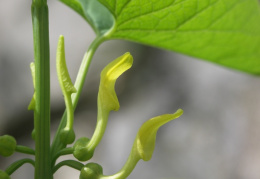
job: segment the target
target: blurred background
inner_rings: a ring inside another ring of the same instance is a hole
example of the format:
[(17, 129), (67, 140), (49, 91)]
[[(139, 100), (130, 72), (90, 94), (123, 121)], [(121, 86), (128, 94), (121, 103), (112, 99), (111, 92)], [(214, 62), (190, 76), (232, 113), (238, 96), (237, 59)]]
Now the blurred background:
[[(104, 174), (109, 175), (113, 174), (120, 170), (129, 155), (136, 133), (143, 122), (153, 117), (166, 113), (174, 113), (179, 107), (184, 110), (184, 115), (158, 130), (156, 146), (153, 157), (149, 162), (140, 161), (134, 171), (128, 178), (135, 179), (260, 179), (260, 77), (253, 76), (240, 72), (230, 70), (207, 62), (178, 54), (125, 41), (114, 40), (106, 42), (100, 47), (95, 55), (88, 74), (80, 101), (75, 113), (75, 129), (77, 137), (92, 137), (96, 122), (96, 103), (100, 73), (104, 66), (117, 57), (128, 51), (134, 56), (134, 66), (117, 81), (116, 88), (121, 107), (118, 112), (111, 112), (105, 136), (98, 147), (91, 162), (97, 162), (103, 166)], [(30, 9), (31, 1), (12, 1), (0, 1), (0, 135), (8, 134), (17, 137), (18, 144), (33, 147), (35, 142), (31, 139), (31, 132), (33, 128), (33, 112), (26, 110), (33, 94), (33, 85), (29, 65), (33, 60), (33, 49), (32, 30)], [(60, 34), (65, 35), (66, 58), (71, 77), (74, 81), (83, 56), (95, 35), (91, 28), (81, 17), (64, 5), (57, 1), (49, 1), (50, 34), (51, 72), (51, 120), (52, 136), (53, 136), (65, 107), (62, 94), (58, 84), (55, 63), (56, 45)], [(55, 178), (60, 179), (78, 178), (79, 172), (71, 168), (63, 167), (55, 174)], [(33, 178), (33, 166), (25, 165), (12, 175), (12, 179)], [(14, 161), (28, 156), (21, 154), (14, 154), (13, 156), (6, 158), (0, 156), (0, 169), (4, 169)], [(61, 159), (74, 157), (67, 156)]]

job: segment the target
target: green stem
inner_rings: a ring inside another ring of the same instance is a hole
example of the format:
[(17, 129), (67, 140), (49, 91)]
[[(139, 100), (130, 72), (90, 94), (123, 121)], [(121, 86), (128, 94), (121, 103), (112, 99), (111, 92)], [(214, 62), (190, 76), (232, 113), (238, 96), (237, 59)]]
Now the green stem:
[(67, 117), (68, 115), (67, 119), (69, 119), (67, 122), (65, 129), (66, 128), (70, 130), (73, 130), (74, 114), (72, 102), (70, 95), (72, 94), (64, 94), (66, 108), (67, 112)]
[[(79, 99), (79, 97), (82, 91), (85, 79), (94, 54), (96, 50), (101, 43), (106, 40), (106, 37), (105, 36), (101, 36), (99, 37), (98, 37), (93, 41), (88, 50), (85, 54), (80, 67), (76, 81), (74, 85), (77, 90), (77, 92), (72, 94), (72, 104), (74, 109), (74, 111), (76, 107)], [(67, 115), (66, 110), (63, 115), (58, 129), (56, 133), (51, 147), (51, 151), (52, 157), (60, 150), (66, 147), (60, 140), (59, 134), (60, 134), (61, 129), (63, 129), (66, 125), (66, 123)]]
[(17, 151), (15, 152), (25, 153), (26, 154), (35, 155), (35, 151), (34, 150), (30, 148), (25, 146), (17, 145), (15, 150)]
[(56, 154), (52, 159), (52, 165), (54, 166), (56, 161), (60, 156), (65, 155), (72, 154), (74, 149), (72, 148), (74, 147), (69, 147), (71, 148), (65, 148), (61, 150), (57, 153)]
[[(140, 159), (141, 158), (137, 155), (131, 154), (128, 159), (127, 161), (120, 171), (113, 175), (104, 175), (99, 177), (99, 179), (124, 179), (128, 177), (134, 169), (136, 165)], [(130, 152), (133, 153), (133, 152), (134, 151)]]
[(53, 177), (51, 167), (50, 142), (50, 73), (49, 40), (49, 32), (48, 11), (47, 0), (33, 0), (31, 8), (32, 19), (33, 29), (34, 49), (35, 69), (35, 80), (36, 104), (34, 112), (35, 141), (35, 179), (52, 179)]
[(104, 134), (106, 129), (108, 118), (110, 112), (107, 110), (103, 110), (102, 107), (99, 94), (98, 95), (98, 111), (97, 122), (95, 130), (93, 136), (92, 135), (91, 139), (86, 147), (91, 151), (94, 151), (97, 146), (100, 142), (103, 137)]
[(63, 166), (68, 166), (72, 168), (76, 169), (80, 171), (84, 165), (81, 163), (77, 161), (71, 160), (66, 160), (64, 161), (63, 161), (57, 164), (53, 169), (53, 174), (60, 168)]
[(23, 164), (28, 163), (33, 165), (34, 167), (35, 163), (32, 159), (29, 159), (25, 158), (27, 159), (22, 159), (15, 162), (8, 167), (5, 171), (8, 175), (10, 175), (22, 166)]
[(81, 92), (83, 88), (84, 83), (86, 78), (87, 73), (93, 57), (95, 52), (100, 44), (106, 40), (106, 38), (105, 36), (102, 36), (98, 37), (93, 41), (88, 50), (85, 54), (80, 67), (76, 80), (74, 85), (77, 90), (77, 93), (73, 93), (72, 96), (72, 101), (74, 109), (76, 108)]

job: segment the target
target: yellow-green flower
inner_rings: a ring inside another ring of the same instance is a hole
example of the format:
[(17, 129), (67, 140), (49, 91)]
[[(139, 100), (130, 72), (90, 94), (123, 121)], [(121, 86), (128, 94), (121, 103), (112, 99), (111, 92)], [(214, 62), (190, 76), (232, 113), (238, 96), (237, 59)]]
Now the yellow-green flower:
[(101, 75), (99, 90), (98, 97), (98, 110), (97, 123), (95, 131), (90, 141), (86, 138), (82, 138), (77, 141), (74, 146), (74, 151), (73, 153), (74, 157), (81, 161), (86, 161), (90, 159), (93, 155), (95, 149), (101, 140), (104, 134), (106, 127), (110, 111), (114, 110), (114, 112), (118, 110), (120, 106), (118, 100), (115, 90), (115, 83), (118, 77), (132, 66), (133, 61), (133, 57), (129, 53), (125, 53), (125, 54), (119, 57), (110, 63), (102, 70)]
[(174, 114), (166, 114), (159, 116), (153, 118), (147, 121), (143, 124), (139, 130), (135, 140), (134, 147), (136, 147), (135, 151), (141, 156), (139, 157), (145, 161), (147, 161), (151, 159), (154, 150), (156, 139), (156, 135), (159, 128), (163, 125), (170, 121), (179, 117), (183, 114), (183, 110), (182, 109), (178, 109)]
[(102, 110), (107, 110), (111, 111), (112, 110), (117, 111), (120, 107), (116, 93), (114, 87), (115, 89), (115, 83), (118, 77), (132, 66), (133, 60), (133, 59), (129, 52), (128, 52), (123, 55), (119, 57), (115, 60), (110, 63), (102, 70), (101, 75), (100, 88), (99, 86), (98, 102), (100, 103)]
[(155, 146), (157, 132), (160, 127), (170, 121), (179, 117), (183, 114), (183, 110), (182, 109), (178, 109), (174, 114), (166, 114), (159, 116), (153, 118), (145, 122), (141, 127), (138, 132), (132, 148), (131, 154), (129, 156), (127, 161), (121, 170), (115, 174), (106, 176), (107, 175), (100, 176), (100, 178), (98, 179), (118, 179), (127, 178), (128, 175), (132, 172), (136, 165), (139, 160), (142, 159), (145, 161), (147, 161), (151, 159)]

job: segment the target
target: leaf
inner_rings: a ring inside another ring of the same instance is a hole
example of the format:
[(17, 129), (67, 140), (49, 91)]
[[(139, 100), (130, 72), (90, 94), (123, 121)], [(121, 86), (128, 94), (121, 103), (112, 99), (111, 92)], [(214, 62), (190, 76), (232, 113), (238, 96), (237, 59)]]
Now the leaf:
[(114, 14), (116, 21), (116, 25), (111, 38), (118, 39), (124, 39), (141, 43), (177, 52), (216, 63), (224, 66), (254, 74), (260, 75), (260, 10), (258, 0), (141, 0), (122, 0), (118, 1), (114, 0), (98, 0)]
[(62, 2), (73, 9), (74, 10), (86, 20), (92, 27), (98, 36), (104, 34), (110, 30), (114, 25), (114, 16), (101, 4), (96, 0), (59, 0)]

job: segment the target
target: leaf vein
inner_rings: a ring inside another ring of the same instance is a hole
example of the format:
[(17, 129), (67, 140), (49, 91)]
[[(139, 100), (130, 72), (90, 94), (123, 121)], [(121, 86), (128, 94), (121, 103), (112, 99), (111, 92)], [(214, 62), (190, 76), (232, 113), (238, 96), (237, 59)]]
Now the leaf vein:
[(116, 14), (117, 4), (118, 3), (117, 0), (113, 1), (115, 2), (114, 5), (114, 10)]
[(124, 21), (120, 23), (118, 23), (118, 26), (125, 24), (134, 19), (135, 19), (148, 15), (156, 13), (167, 9), (171, 8), (176, 5), (184, 3), (185, 1), (189, 1), (187, 0), (183, 0), (182, 2), (176, 3), (174, 2), (177, 0), (173, 0), (173, 1), (169, 6), (165, 7), (162, 8), (155, 11), (148, 12), (143, 14), (140, 14), (130, 18), (130, 19)]
[(121, 9), (118, 13), (118, 17), (120, 15), (125, 7), (127, 7), (127, 6), (131, 1), (132, 0), (127, 0), (125, 4), (123, 5)]
[[(213, 21), (212, 22), (209, 26), (209, 28), (213, 26), (215, 24), (231, 11), (236, 7), (238, 7), (236, 6), (245, 0), (240, 0), (240, 1), (236, 3), (233, 5), (228, 9), (220, 16), (215, 20)], [(218, 0), (220, 1), (224, 3), (223, 0)]]
[(183, 22), (176, 27), (176, 29), (178, 29), (182, 27), (184, 25), (190, 21), (195, 18), (203, 12), (214, 6), (218, 1), (213, 2), (215, 3), (210, 4), (204, 8), (197, 12), (192, 16), (189, 18), (188, 18)]
[[(184, 30), (168, 29), (161, 30), (145, 29), (132, 29), (128, 28), (126, 29), (122, 29), (119, 31), (116, 32), (129, 31), (143, 32), (152, 33), (158, 33), (165, 32), (182, 33), (198, 33), (205, 32), (222, 33), (229, 33), (233, 34), (235, 33), (239, 34), (243, 34), (247, 36), (258, 37), (260, 37), (260, 34), (254, 33), (248, 34), (250, 33), (242, 31), (236, 30), (223, 30), (207, 29), (190, 30)], [(115, 33), (114, 36), (118, 34), (116, 33)]]

